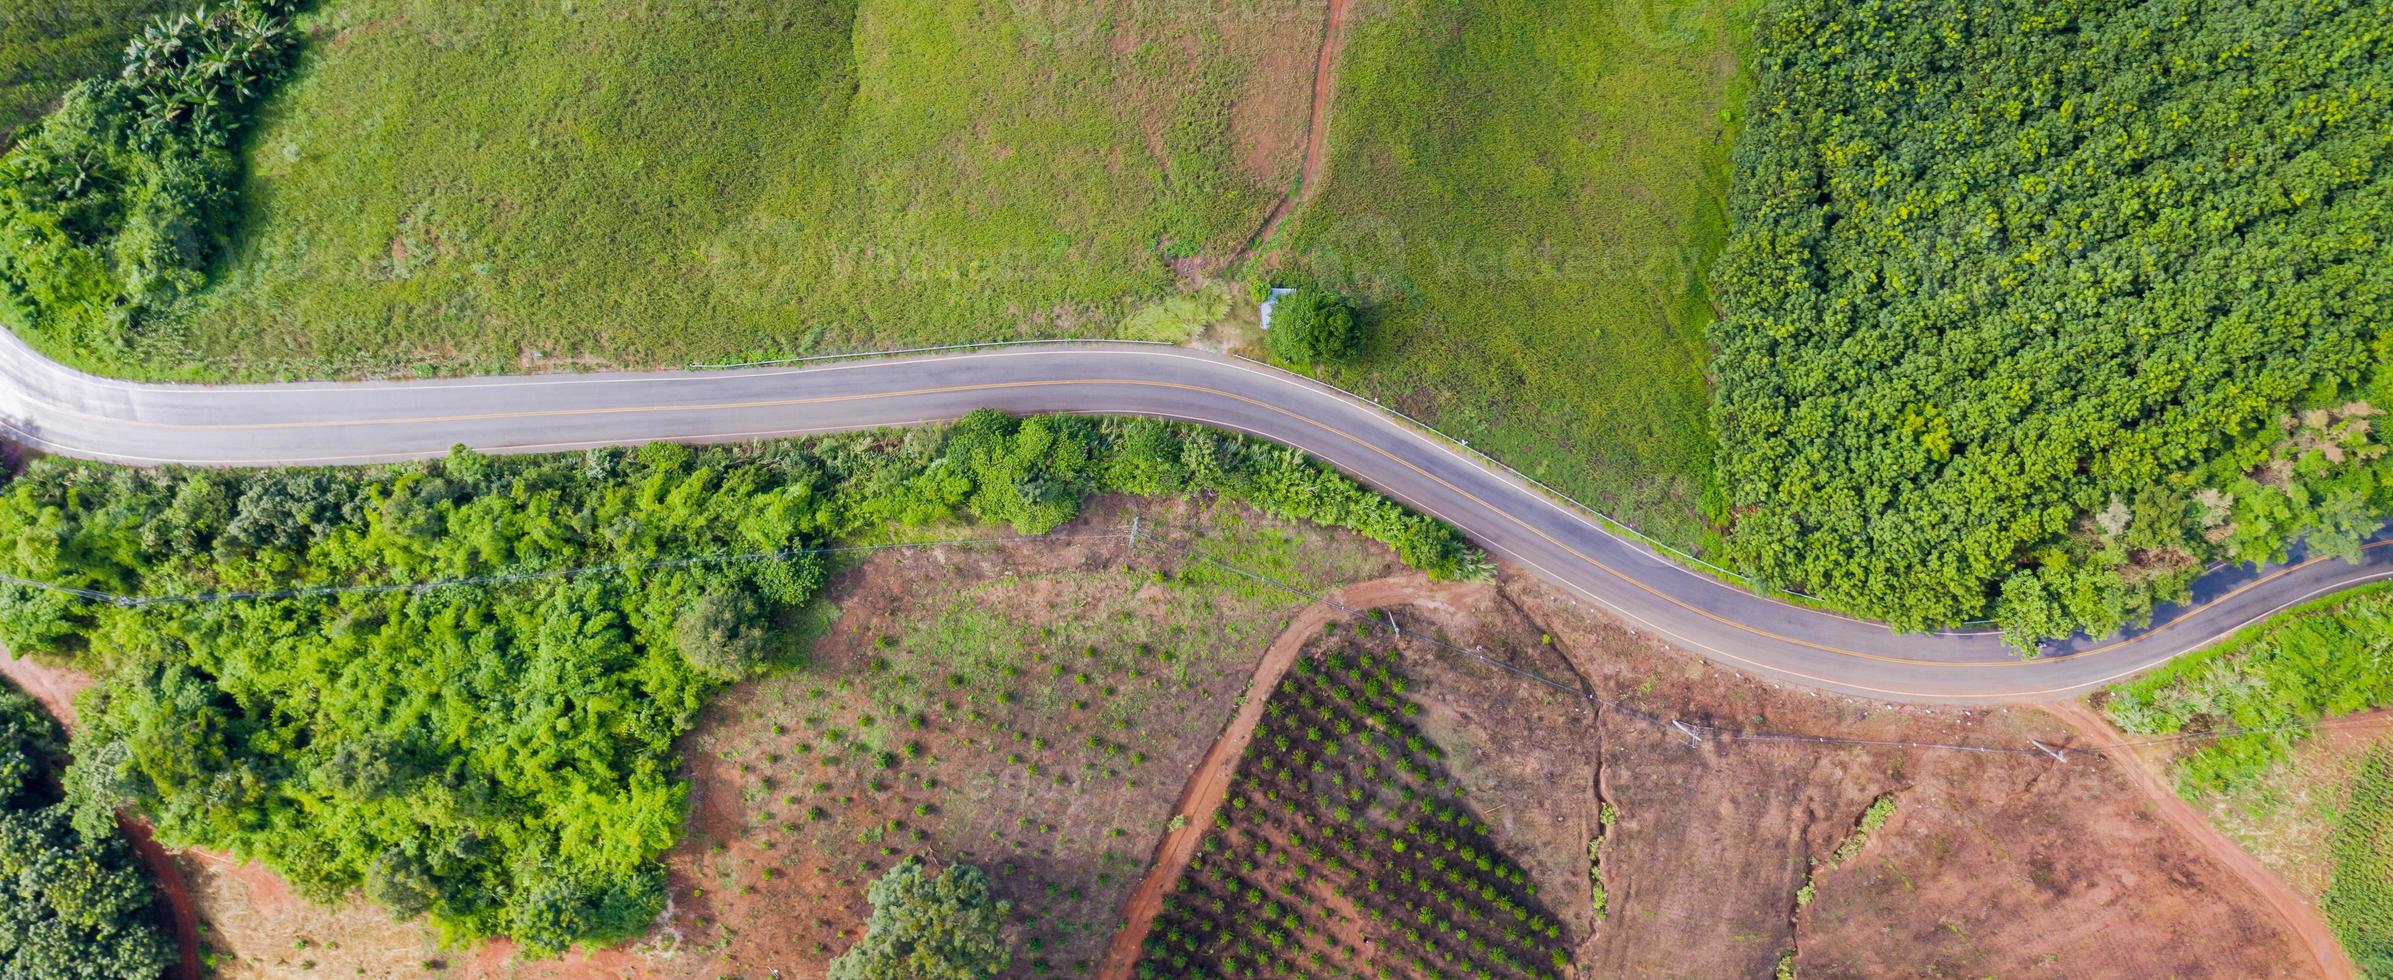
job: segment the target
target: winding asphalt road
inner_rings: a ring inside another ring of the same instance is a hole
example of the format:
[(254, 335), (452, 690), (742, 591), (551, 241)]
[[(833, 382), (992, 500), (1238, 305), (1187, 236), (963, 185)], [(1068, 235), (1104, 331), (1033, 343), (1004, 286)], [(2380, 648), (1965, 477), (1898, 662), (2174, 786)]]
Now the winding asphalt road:
[(140, 384), (80, 374), (47, 359), (0, 329), (0, 430), (51, 453), (142, 465), (350, 464), (438, 456), (459, 442), (487, 452), (548, 451), (651, 441), (735, 441), (921, 423), (958, 417), (974, 408), (1160, 416), (1237, 430), (1301, 448), (1402, 501), (1452, 523), (1496, 556), (1683, 648), (1730, 667), (1807, 685), (1883, 700), (1987, 702), (2047, 700), (2077, 694), (2185, 653), (2288, 606), (2366, 581), (2393, 577), (2393, 539), (2372, 542), (2358, 565), (2317, 558), (2263, 569), (2221, 569), (2200, 580), (2189, 607), (2163, 609), (2153, 627), (2123, 636), (2051, 644), (2039, 660), (2020, 661), (1991, 632), (1897, 634), (1882, 626), (1763, 597), (1660, 556), (1584, 514), (1361, 401), (1311, 381), (1248, 362), (1180, 348), (1105, 344), (1026, 347), (803, 367), (707, 372), (616, 373), (419, 381), (208, 386)]

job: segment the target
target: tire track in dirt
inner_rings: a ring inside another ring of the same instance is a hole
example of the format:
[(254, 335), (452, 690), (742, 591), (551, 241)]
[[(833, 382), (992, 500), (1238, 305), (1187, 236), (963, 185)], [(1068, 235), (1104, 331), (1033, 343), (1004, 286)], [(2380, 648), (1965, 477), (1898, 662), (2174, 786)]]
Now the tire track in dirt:
[[(146, 821), (119, 811), (117, 823), (137, 858), (149, 869), (167, 905), (177, 954), (175, 976), (195, 980), (203, 976), (199, 947), (197, 903), (172, 855), (158, 843)], [(79, 672), (51, 667), (20, 658), (0, 649), (0, 676), (6, 677), (42, 705), (63, 728), (71, 731), (77, 722), (73, 698), (96, 680)]]
[(1151, 858), (1148, 871), (1128, 897), (1123, 912), (1124, 923), (1110, 943), (1097, 975), (1102, 980), (1126, 980), (1131, 977), (1143, 944), (1167, 894), (1190, 861), (1224, 799), (1233, 773), (1259, 722), (1271, 692), (1311, 639), (1329, 622), (1346, 616), (1350, 611), (1442, 599), (1489, 586), (1471, 583), (1434, 583), (1416, 573), (1374, 580), (1341, 589), (1301, 611), (1266, 651), (1249, 682), (1236, 715), (1194, 768), (1172, 812), (1185, 820), (1178, 829), (1168, 831)]
[(1268, 239), (1295, 205), (1316, 193), (1325, 157), (1327, 123), (1337, 81), (1337, 65), (1345, 39), (1344, 34), (1351, 0), (1328, 0), (1323, 33), (1318, 50), (1304, 154), (1295, 192), (1282, 194), (1267, 213), (1263, 222), (1221, 268), (1232, 271), (1247, 259), (1258, 245)]
[(2340, 980), (2355, 978), (2358, 972), (2319, 911), (2285, 881), (2215, 828), (2172, 790), (2167, 780), (2129, 746), (2108, 721), (2087, 705), (2075, 700), (2038, 706), (2087, 739), (2098, 752), (2111, 759), (2152, 804), (2158, 817), (2201, 853), (2246, 883), (2284, 924), (2324, 977)]

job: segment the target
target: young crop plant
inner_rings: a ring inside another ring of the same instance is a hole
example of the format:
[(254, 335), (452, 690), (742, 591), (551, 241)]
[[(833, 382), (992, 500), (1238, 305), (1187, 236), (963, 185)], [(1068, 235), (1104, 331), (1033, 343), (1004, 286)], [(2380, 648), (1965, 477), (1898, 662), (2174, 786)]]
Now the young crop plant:
[[(724, 684), (798, 664), (794, 623), (823, 580), (822, 545), (970, 518), (1038, 531), (1070, 519), (1134, 445), (1176, 468), (1192, 446), (1213, 462), (1201, 477), (1174, 468), (1173, 493), (1209, 492), (1388, 535), (1400, 551), (1456, 572), (1480, 559), (1453, 533), (1297, 456), (1193, 428), (1152, 423), (978, 413), (945, 430), (700, 449), (668, 444), (567, 455), (491, 457), (461, 449), (440, 460), (345, 470), (145, 470), (42, 459), (0, 490), (0, 640), (13, 651), (70, 657), (99, 675), (68, 784), (87, 813), (137, 806), (167, 842), (253, 855), (314, 897), (360, 892), (403, 917), (425, 916), (458, 939), (510, 935), (530, 956), (628, 936), (652, 922), (663, 902), (661, 855), (678, 837), (688, 788), (676, 781), (675, 743)], [(927, 750), (903, 737), (912, 702), (840, 725), (809, 716), (820, 765), (846, 768), (842, 784), (882, 791)], [(867, 682), (919, 701), (905, 670), (880, 670)], [(66, 588), (173, 599), (146, 603), (95, 602)], [(829, 820), (825, 803), (809, 800), (808, 820)]]
[[(1141, 977), (1279, 975), (1293, 966), (1366, 975), (1379, 971), (1459, 977), (1558, 977), (1569, 962), (1560, 924), (1539, 902), (1526, 874), (1486, 835), (1428, 745), (1389, 705), (1402, 678), (1394, 656), (1341, 647), (1326, 655), (1301, 659), (1270, 694), (1256, 737), (1240, 760), (1226, 805), (1159, 915), (1136, 970)], [(1415, 765), (1401, 777), (1377, 768), (1381, 755), (1400, 755)], [(1349, 945), (1341, 935), (1360, 935), (1370, 942)]]

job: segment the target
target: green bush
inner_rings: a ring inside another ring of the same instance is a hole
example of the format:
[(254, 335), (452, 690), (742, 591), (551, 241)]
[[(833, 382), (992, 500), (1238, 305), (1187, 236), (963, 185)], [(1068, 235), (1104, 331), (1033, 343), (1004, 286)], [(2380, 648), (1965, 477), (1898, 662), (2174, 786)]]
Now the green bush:
[(1737, 146), (1732, 238), (1712, 277), (1726, 314), (1713, 328), (1720, 472), (1735, 519), (1727, 553), (1755, 577), (1913, 628), (1996, 615), (2027, 640), (2081, 628), (2099, 635), (2144, 617), (2214, 557), (2264, 555), (2307, 533), (2331, 550), (2347, 549), (2392, 502), (2379, 478), (2333, 442), (2367, 434), (2344, 427), (2320, 445), (2276, 448), (2309, 422), (2296, 409), (2376, 396), (2393, 320), (2393, 237), (2382, 232), (2393, 197), (2393, 34), (2380, 3), (2277, 0), (2222, 6), (2186, 0), (2096, 0), (2090, 3), (1779, 0), (1756, 25), (1749, 121)]
[(1289, 364), (1302, 366), (1321, 361), (1345, 360), (1358, 352), (1363, 342), (1361, 327), (1354, 310), (1348, 302), (1315, 287), (1304, 286), (1282, 297), (1273, 305), (1272, 328), (1266, 335), (1266, 345), (1274, 357)]
[(288, 25), (291, 8), (284, 0), (238, 0), (157, 21), (129, 44), (120, 74), (70, 87), (57, 110), (27, 132), (0, 162), (0, 318), (47, 350), (106, 363), (129, 356), (154, 314), (203, 285), (207, 260), (227, 240), (237, 163), (231, 151), (248, 107), (282, 71), (295, 38)]
[(1085, 496), (1100, 489), (1223, 493), (1284, 516), (1343, 526), (1383, 541), (1433, 575), (1473, 574), (1486, 562), (1445, 525), (1411, 513), (1295, 453), (1185, 425), (1066, 417), (1015, 419), (984, 410), (948, 428), (703, 451), (670, 444), (560, 456), (490, 457), (463, 450), (437, 461), (350, 470), (143, 470), (42, 460), (0, 492), (0, 573), (66, 586), (145, 596), (267, 591), (263, 599), (111, 605), (23, 587), (0, 593), (0, 643), (78, 657), (108, 678), (95, 692), (70, 783), (91, 814), (128, 801), (151, 813), (162, 839), (256, 856), (317, 898), (357, 889), (402, 915), (424, 914), (457, 938), (511, 934), (534, 956), (633, 933), (663, 902), (657, 856), (675, 841), (686, 790), (674, 780), (673, 743), (719, 686), (795, 657), (787, 618), (813, 599), (824, 570), (813, 550), (833, 541), (970, 516), (1036, 534), (1072, 520)]
[(103, 812), (92, 835), (78, 831), (59, 792), (52, 764), (60, 760), (62, 747), (54, 724), (29, 697), (0, 682), (0, 976), (54, 978), (150, 978), (160, 976), (172, 960), (172, 949), (152, 918), (156, 897), (150, 882)]
[(985, 980), (1002, 974), (1013, 957), (1000, 936), (1011, 904), (994, 898), (988, 876), (970, 865), (953, 864), (933, 874), (918, 859), (909, 857), (875, 881), (866, 894), (873, 908), (865, 938), (828, 965), (831, 980)]
[(2196, 796), (2240, 787), (2281, 759), (2317, 719), (2393, 704), (2393, 591), (2380, 590), (2345, 596), (2274, 619), (2258, 629), (2212, 649), (2180, 659), (2138, 679), (2112, 688), (2104, 706), (2110, 718), (2125, 730), (2141, 734), (2250, 730), (2217, 739), (2184, 756), (2176, 765), (2181, 793)]

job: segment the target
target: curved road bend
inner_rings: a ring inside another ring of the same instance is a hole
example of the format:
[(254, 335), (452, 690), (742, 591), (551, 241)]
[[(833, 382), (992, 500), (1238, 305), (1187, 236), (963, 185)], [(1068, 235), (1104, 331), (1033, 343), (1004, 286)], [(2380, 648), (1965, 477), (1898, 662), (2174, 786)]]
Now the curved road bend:
[(209, 386), (139, 384), (84, 375), (43, 358), (8, 331), (0, 330), (0, 425), (16, 438), (52, 453), (135, 464), (259, 465), (360, 463), (437, 456), (458, 442), (486, 451), (548, 451), (653, 441), (737, 441), (953, 419), (973, 409), (1149, 415), (1219, 426), (1301, 448), (1412, 506), (1456, 525), (1488, 551), (1652, 633), (1725, 665), (1811, 686), (1885, 700), (2036, 701), (2078, 694), (2189, 651), (2280, 609), (2360, 582), (2393, 577), (2393, 540), (2374, 542), (2360, 565), (2318, 559), (2263, 569), (2224, 569), (2201, 580), (2191, 607), (2164, 609), (2152, 628), (2121, 637), (2053, 644), (2041, 660), (2019, 661), (1991, 633), (1896, 634), (1881, 626), (1766, 598), (1679, 565), (1600, 527), (1591, 518), (1347, 396), (1285, 372), (1192, 350), (1134, 345), (1072, 345), (738, 371), (589, 374), (418, 381)]

